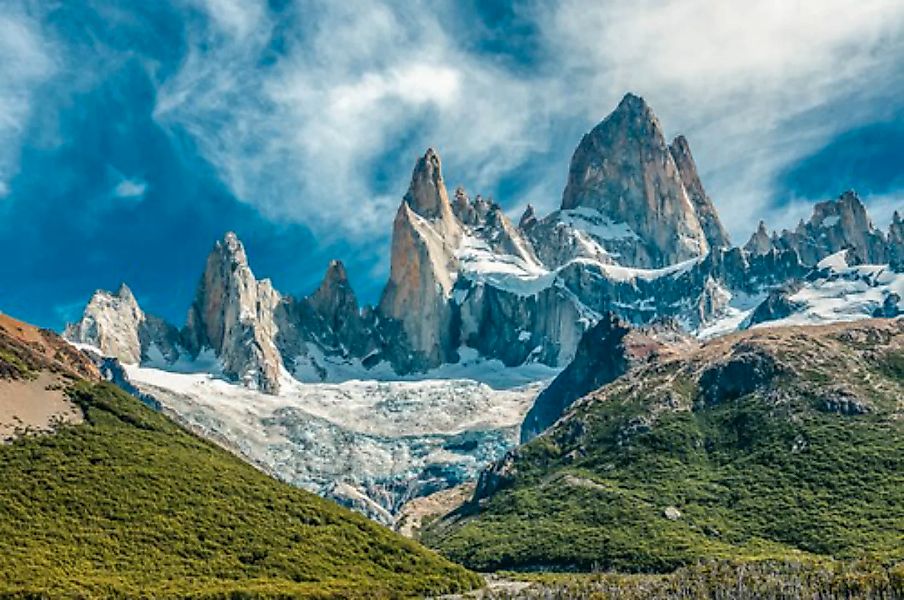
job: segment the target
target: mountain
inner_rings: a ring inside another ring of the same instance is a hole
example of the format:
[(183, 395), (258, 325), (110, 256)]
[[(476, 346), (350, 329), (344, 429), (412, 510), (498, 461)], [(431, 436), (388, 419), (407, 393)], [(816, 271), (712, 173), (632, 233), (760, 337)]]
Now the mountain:
[(525, 443), (552, 425), (575, 400), (617, 378), (663, 351), (665, 346), (652, 337), (634, 329), (610, 313), (605, 316), (586, 332), (580, 341), (575, 359), (537, 396), (521, 427), (521, 442)]
[[(710, 249), (706, 235), (672, 152), (664, 137), (660, 123), (647, 103), (638, 96), (627, 94), (612, 113), (582, 139), (573, 156), (561, 207), (564, 212), (583, 208), (596, 212), (613, 224), (624, 224), (626, 234), (616, 239), (597, 238), (607, 252), (618, 252), (619, 262), (625, 266), (659, 268), (703, 255)], [(676, 153), (689, 170), (686, 174), (697, 177), (686, 143), (681, 143)], [(694, 180), (699, 202), (708, 203), (698, 179)]]
[(68, 326), (63, 334), (65, 338), (93, 346), (99, 349), (106, 355), (116, 357), (129, 364), (150, 360), (154, 355), (172, 363), (179, 358), (181, 335), (179, 331), (159, 318), (144, 313), (128, 286), (123, 283), (115, 293), (98, 290), (92, 297), (85, 309), (81, 321)]
[[(266, 280), (256, 279), (243, 245), (233, 232), (216, 242), (203, 265), (196, 296), (181, 330), (143, 311), (128, 288), (95, 294), (80, 321), (68, 327), (64, 336), (107, 357), (103, 370), (141, 398), (285, 480), (353, 506), (391, 525), (406, 501), (475, 478), (485, 462), (499, 459), (508, 449), (553, 423), (575, 398), (634, 365), (633, 347), (605, 337), (605, 323), (614, 318), (636, 336), (708, 339), (745, 328), (894, 316), (904, 310), (904, 227), (898, 215), (886, 233), (873, 225), (863, 204), (853, 191), (814, 206), (813, 216), (792, 232), (770, 233), (763, 222), (745, 247), (732, 247), (683, 135), (668, 143), (660, 123), (645, 100), (628, 93), (614, 111), (582, 138), (573, 155), (559, 209), (542, 217), (530, 206), (515, 224), (496, 201), (457, 187), (450, 196), (439, 155), (433, 148), (417, 159), (393, 222), (389, 278), (377, 306), (360, 306), (341, 261), (331, 261), (318, 288), (305, 297), (281, 294)], [(537, 392), (564, 369), (554, 384), (534, 403)]]
[(380, 302), (379, 310), (382, 315), (401, 323), (410, 349), (423, 360), (422, 368), (455, 361), (458, 344), (453, 339), (452, 308), (449, 300), (458, 266), (456, 251), (462, 236), (461, 224), (453, 214), (441, 171), (440, 157), (430, 148), (416, 164), (408, 191), (404, 197), (393, 224), (390, 277)]
[[(332, 503), (272, 479), (214, 445), (196, 437), (112, 385), (103, 382), (90, 359), (53, 335), (0, 315), (0, 429), (7, 425), (7, 416), (30, 420), (30, 436), (22, 428), (0, 447), (0, 515), (0, 596), (13, 598), (126, 597), (198, 598), (203, 597), (406, 597), (459, 591), (480, 585), (479, 578), (422, 547)], [(42, 428), (37, 420), (56, 414)]]
[(476, 569), (514, 569), (666, 571), (705, 559), (745, 560), (872, 557), (885, 565), (904, 559), (899, 533), (904, 522), (904, 426), (901, 418), (904, 393), (904, 319), (818, 326), (762, 328), (721, 337), (696, 348), (650, 361), (578, 400), (550, 430), (513, 451), (482, 474), (472, 499), (458, 510), (430, 525), (421, 537), (450, 557)]
[(275, 334), (274, 311), (280, 299), (269, 280), (257, 281), (251, 271), (243, 245), (234, 234), (228, 233), (221, 242), (217, 242), (208, 258), (194, 301), (189, 311), (184, 336), (187, 348), (193, 357), (205, 350), (212, 350), (221, 362), (224, 374), (240, 381), (249, 387), (271, 393), (278, 392), (280, 374), (283, 367), (281, 357), (276, 347)]

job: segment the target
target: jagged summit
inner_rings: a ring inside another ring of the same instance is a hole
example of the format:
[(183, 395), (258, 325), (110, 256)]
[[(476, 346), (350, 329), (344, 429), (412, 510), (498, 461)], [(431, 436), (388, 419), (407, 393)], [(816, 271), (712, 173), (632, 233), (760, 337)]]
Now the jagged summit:
[(779, 237), (761, 224), (744, 248), (731, 248), (715, 207), (705, 191), (686, 137), (678, 136), (669, 144), (651, 107), (639, 95), (627, 94), (613, 112), (583, 137), (574, 154), (560, 209), (540, 219), (532, 205), (527, 205), (516, 226), (497, 202), (457, 186), (450, 201), (439, 155), (432, 147), (416, 160), (393, 224), (390, 275), (377, 308), (360, 306), (342, 262), (331, 261), (316, 292), (304, 298), (281, 297), (267, 280), (256, 280), (241, 240), (231, 231), (213, 244), (181, 337), (171, 335), (174, 328), (142, 312), (128, 287), (93, 298), (82, 322), (69, 328), (72, 339), (101, 346), (128, 362), (144, 361), (159, 350), (170, 363), (181, 356), (196, 357), (209, 348), (221, 361), (224, 374), (264, 391), (277, 391), (282, 366), (305, 381), (327, 379), (329, 356), (370, 366), (384, 362), (403, 375), (458, 361), (461, 347), (514, 366), (530, 361), (561, 367), (573, 357), (583, 333), (609, 311), (637, 326), (665, 318), (679, 319), (686, 329), (695, 329), (718, 316), (738, 290), (751, 297), (803, 276), (825, 257), (850, 247), (852, 263), (904, 265), (904, 226), (898, 213), (886, 236), (873, 227), (859, 198), (852, 191), (815, 206), (813, 218)]
[(690, 150), (687, 140), (682, 134), (675, 138), (670, 146), (670, 151), (678, 169), (682, 181), (693, 205), (710, 247), (711, 248), (727, 248), (731, 246), (730, 238), (721, 223), (714, 205), (704, 189), (698, 173), (696, 164)]
[(784, 231), (775, 243), (779, 249), (788, 249), (796, 251), (804, 264), (814, 265), (824, 258), (847, 248), (851, 248), (853, 260), (858, 263), (879, 264), (888, 262), (888, 251), (884, 234), (874, 227), (864, 205), (855, 190), (847, 190), (836, 199), (820, 202), (814, 205), (811, 218), (805, 223), (802, 219), (794, 231)]
[(445, 219), (450, 218), (452, 213), (446, 188), (443, 180), (441, 168), (441, 160), (437, 152), (432, 148), (428, 148), (424, 156), (418, 159), (413, 172), (409, 188), (403, 200), (416, 214), (428, 219)]
[(611, 253), (616, 248), (621, 264), (647, 268), (663, 267), (706, 254), (709, 244), (691, 195), (695, 195), (707, 216), (717, 240), (722, 243), (718, 222), (696, 175), (696, 169), (686, 148), (678, 148), (676, 154), (682, 159), (692, 181), (693, 190), (689, 192), (657, 118), (643, 99), (629, 93), (611, 114), (584, 136), (573, 155), (561, 206), (562, 210), (589, 209), (597, 212), (611, 223), (625, 225), (634, 237), (622, 235), (615, 246), (603, 248)]
[(752, 235), (744, 247), (746, 251), (754, 255), (763, 255), (768, 253), (773, 250), (773, 242), (768, 232), (764, 221), (760, 219), (757, 229)]
[(224, 373), (262, 391), (274, 393), (279, 390), (279, 375), (283, 364), (275, 345), (276, 328), (272, 314), (280, 299), (268, 280), (257, 281), (248, 264), (244, 247), (234, 232), (228, 232), (221, 241), (217, 241), (207, 259), (205, 269), (198, 286), (194, 302), (189, 311), (184, 338), (188, 349), (194, 357), (206, 348), (212, 350), (222, 363)]
[(519, 220), (518, 227), (523, 231), (525, 231), (536, 225), (537, 219), (534, 207), (529, 202)]
[(116, 292), (97, 290), (92, 296), (79, 321), (66, 326), (62, 336), (68, 340), (92, 346), (107, 356), (115, 357), (125, 364), (137, 364), (154, 356), (173, 363), (179, 358), (181, 341), (179, 332), (160, 318), (144, 313), (131, 290), (125, 283), (121, 283)]
[(431, 148), (416, 163), (408, 191), (404, 197), (393, 224), (390, 277), (380, 302), (379, 311), (382, 315), (401, 323), (406, 337), (416, 355), (424, 359), (417, 364), (421, 368), (437, 365), (455, 356), (455, 344), (450, 337), (452, 311), (447, 301), (453, 286), (458, 265), (456, 253), (462, 234), (461, 223), (453, 213), (441, 172), (441, 163), (438, 154)]
[(343, 263), (338, 260), (331, 260), (319, 287), (310, 297), (309, 300), (315, 309), (322, 314), (330, 314), (341, 313), (347, 315), (357, 314), (359, 310), (357, 299), (350, 283)]
[(627, 92), (622, 98), (616, 108), (610, 116), (624, 114), (641, 115), (645, 118), (652, 121), (656, 121), (656, 118), (651, 108), (644, 98), (631, 92)]

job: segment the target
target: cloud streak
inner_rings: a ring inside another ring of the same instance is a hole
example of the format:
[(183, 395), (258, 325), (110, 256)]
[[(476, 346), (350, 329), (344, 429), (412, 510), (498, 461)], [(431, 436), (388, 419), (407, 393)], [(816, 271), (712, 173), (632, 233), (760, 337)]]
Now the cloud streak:
[(32, 112), (33, 97), (38, 87), (55, 72), (55, 61), (48, 51), (49, 45), (42, 37), (38, 22), (13, 7), (0, 15), (0, 62), (0, 149), (0, 197), (9, 194), (9, 181), (17, 172), (20, 144)]
[[(805, 0), (736, 4), (704, 0), (641, 0), (637, 2), (519, 2), (513, 9), (534, 27), (534, 62), (514, 68), (479, 48), (469, 31), (449, 28), (449, 14), (468, 10), (459, 4), (296, 2), (274, 15), (262, 1), (192, 0), (191, 5), (208, 18), (191, 26), (188, 54), (178, 74), (160, 85), (156, 118), (168, 128), (188, 131), (234, 193), (274, 219), (304, 222), (325, 236), (385, 235), (415, 157), (431, 144), (439, 149), (455, 182), (493, 191), (507, 176), (531, 179), (515, 197), (498, 198), (509, 208), (530, 200), (547, 210), (556, 207), (575, 138), (563, 139), (561, 132), (584, 132), (609, 111), (625, 91), (637, 91), (649, 100), (669, 132), (688, 135), (707, 184), (729, 228), (740, 238), (758, 217), (777, 219), (782, 227), (789, 215), (775, 196), (774, 178), (783, 167), (814, 151), (844, 130), (880, 117), (882, 103), (894, 100), (904, 81), (898, 67), (904, 55), (904, 6), (893, 0)], [(453, 22), (466, 22), (475, 15), (464, 14)]]

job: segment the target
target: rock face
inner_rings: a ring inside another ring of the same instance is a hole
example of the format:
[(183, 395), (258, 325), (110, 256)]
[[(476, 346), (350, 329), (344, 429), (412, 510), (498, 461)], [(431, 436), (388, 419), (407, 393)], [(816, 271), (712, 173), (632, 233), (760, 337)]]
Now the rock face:
[(808, 222), (799, 224), (795, 231), (784, 231), (774, 244), (781, 249), (791, 249), (796, 251), (803, 263), (812, 266), (827, 256), (849, 248), (852, 252), (852, 260), (860, 263), (881, 264), (888, 262), (888, 253), (885, 240), (881, 231), (875, 229), (858, 195), (853, 191), (846, 191), (838, 199), (815, 204), (812, 216)]
[(142, 353), (138, 330), (140, 324), (144, 319), (144, 314), (127, 285), (123, 284), (115, 293), (99, 290), (95, 292), (85, 309), (81, 320), (77, 323), (68, 325), (63, 336), (69, 340), (92, 345), (100, 349), (104, 354), (115, 357), (125, 363), (134, 364), (140, 362)]
[(744, 250), (750, 254), (755, 255), (763, 255), (768, 253), (775, 249), (775, 245), (766, 228), (765, 222), (761, 220), (758, 225), (757, 230), (752, 234), (750, 240), (744, 245)]
[(307, 300), (313, 310), (325, 323), (316, 330), (332, 332), (335, 338), (333, 342), (334, 347), (345, 347), (347, 352), (356, 355), (363, 351), (362, 345), (367, 343), (362, 339), (365, 329), (357, 299), (351, 286), (344, 266), (341, 261), (331, 261), (320, 286)]
[(680, 135), (674, 139), (669, 148), (678, 170), (681, 179), (692, 203), (709, 245), (711, 249), (722, 248), (727, 248), (731, 246), (729, 237), (721, 223), (714, 205), (712, 201), (706, 193), (698, 174), (696, 164), (691, 153), (689, 145), (685, 137)]
[(104, 355), (115, 358), (126, 364), (136, 364), (156, 357), (168, 363), (176, 362), (182, 351), (180, 347), (181, 340), (178, 330), (157, 317), (144, 313), (128, 286), (122, 284), (115, 293), (99, 290), (95, 292), (85, 309), (79, 322), (67, 325), (62, 337), (71, 341), (90, 345), (99, 349)]
[(452, 360), (456, 357), (457, 342), (452, 339), (453, 314), (448, 301), (452, 290), (458, 265), (456, 254), (462, 235), (460, 223), (453, 214), (442, 175), (440, 157), (430, 148), (416, 164), (409, 188), (394, 220), (392, 241), (390, 278), (379, 304), (380, 315), (401, 322), (410, 350), (417, 355), (415, 367), (424, 368)]
[(279, 389), (279, 378), (283, 364), (275, 343), (276, 333), (274, 311), (280, 299), (269, 280), (257, 281), (249, 267), (244, 247), (235, 234), (230, 232), (215, 245), (207, 260), (205, 270), (198, 287), (194, 303), (190, 308), (184, 337), (188, 350), (195, 356), (205, 349), (211, 349), (221, 361), (224, 374), (240, 381), (247, 386), (269, 393), (276, 393)]
[[(904, 224), (897, 212), (887, 236), (872, 226), (864, 206), (853, 192), (815, 206), (812, 218), (794, 231), (771, 236), (763, 222), (743, 248), (731, 247), (711, 199), (706, 194), (687, 140), (680, 135), (667, 145), (659, 122), (642, 98), (628, 94), (608, 117), (582, 139), (573, 157), (560, 209), (540, 219), (529, 205), (516, 226), (496, 202), (458, 187), (450, 200), (438, 155), (432, 148), (418, 159), (394, 221), (390, 276), (378, 307), (360, 307), (342, 263), (331, 262), (318, 289), (306, 297), (279, 296), (266, 280), (256, 281), (241, 243), (230, 233), (212, 251), (182, 334), (161, 320), (143, 313), (127, 288), (116, 294), (99, 293), (91, 302), (82, 321), (66, 331), (71, 339), (101, 346), (102, 351), (129, 363), (154, 361), (166, 363), (210, 349), (219, 359), (226, 375), (260, 390), (277, 393), (282, 367), (302, 381), (341, 381), (346, 368), (370, 368), (382, 363), (403, 376), (458, 361), (462, 347), (510, 366), (533, 362), (561, 368), (573, 361), (584, 333), (609, 312), (636, 327), (671, 318), (690, 331), (729, 329), (794, 318), (828, 318), (822, 304), (792, 299), (793, 291), (808, 276), (803, 295), (823, 299), (822, 288), (844, 280), (856, 287), (862, 303), (852, 312), (834, 309), (836, 315), (895, 314), (899, 307), (890, 294), (902, 295), (895, 277), (846, 265), (891, 263), (892, 269), (904, 270)], [(844, 270), (808, 277), (822, 259), (849, 248)], [(835, 291), (825, 302), (844, 302)]]
[[(624, 224), (637, 238), (624, 236), (617, 243), (603, 244), (610, 253), (617, 253), (621, 265), (649, 268), (663, 267), (703, 255), (710, 249), (704, 230), (669, 146), (666, 142), (659, 121), (642, 98), (629, 94), (623, 98), (616, 110), (584, 137), (574, 153), (562, 202), (562, 210), (593, 209), (614, 224)], [(685, 157), (678, 147), (676, 151), (695, 175), (689, 152)], [(707, 202), (704, 194), (700, 202)]]
[[(612, 114), (585, 136), (575, 152), (560, 209), (540, 218), (529, 205), (515, 226), (497, 202), (459, 187), (449, 198), (438, 154), (431, 149), (418, 159), (393, 223), (390, 276), (378, 307), (360, 306), (342, 262), (331, 261), (318, 288), (306, 297), (283, 296), (253, 274), (244, 247), (233, 233), (218, 242), (210, 253), (183, 331), (143, 312), (128, 289), (95, 295), (80, 322), (67, 328), (67, 336), (124, 361), (124, 372), (145, 378), (137, 385), (192, 426), (235, 444), (240, 453), (297, 485), (303, 485), (389, 523), (403, 502), (474, 479), (482, 464), (507, 454), (522, 433), (526, 440), (553, 424), (578, 396), (620, 376), (627, 378), (651, 356), (672, 352), (660, 324), (672, 323), (669, 335), (677, 339), (690, 334), (706, 339), (741, 329), (784, 323), (800, 324), (899, 315), (904, 307), (904, 257), (904, 225), (897, 214), (887, 235), (873, 228), (862, 204), (853, 193), (815, 207), (813, 219), (778, 237), (762, 223), (744, 248), (732, 247), (702, 184), (687, 141), (682, 136), (667, 144), (658, 120), (643, 100), (628, 94)], [(713, 385), (730, 394), (741, 364), (714, 376)], [(478, 489), (504, 485), (516, 472), (504, 469), (483, 480)], [(621, 441), (650, 425), (646, 415), (617, 434)], [(652, 399), (668, 408), (676, 399), (667, 394)], [(565, 369), (537, 399), (542, 382), (551, 381), (559, 367)], [(104, 366), (104, 372), (128, 389), (126, 380)], [(241, 385), (196, 372), (208, 369)]]
[(580, 342), (574, 359), (550, 384), (538, 397), (525, 419), (521, 429), (521, 442), (525, 443), (538, 435), (556, 421), (574, 401), (623, 375), (633, 366), (658, 355), (663, 345), (609, 313), (585, 333)]
[(898, 211), (894, 211), (893, 219), (889, 229), (888, 240), (888, 256), (891, 267), (898, 271), (904, 271), (904, 223)]

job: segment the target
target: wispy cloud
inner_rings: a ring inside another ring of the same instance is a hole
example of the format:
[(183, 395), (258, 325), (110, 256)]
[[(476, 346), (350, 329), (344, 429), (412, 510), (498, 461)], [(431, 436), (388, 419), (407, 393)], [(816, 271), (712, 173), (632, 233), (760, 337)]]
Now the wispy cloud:
[[(538, 113), (531, 108), (531, 86), (480, 57), (461, 50), (430, 10), (359, 2), (307, 4), (305, 12), (281, 15), (281, 24), (293, 19), (294, 25), (277, 34), (274, 20), (262, 16), (256, 33), (237, 40), (219, 38), (216, 31), (196, 30), (194, 45), (179, 75), (161, 86), (156, 116), (161, 123), (193, 133), (207, 156), (240, 199), (256, 204), (273, 217), (300, 220), (321, 231), (386, 233), (413, 162), (428, 144), (438, 147), (453, 169), (474, 185), (491, 184), (504, 171), (519, 165), (530, 150), (545, 143)], [(267, 54), (276, 34), (286, 50), (271, 63), (261, 68), (261, 57)], [(374, 172), (388, 169), (392, 186), (376, 186)]]
[(560, 197), (567, 161), (578, 139), (561, 140), (560, 131), (589, 129), (630, 89), (647, 97), (670, 133), (688, 134), (706, 183), (730, 229), (740, 238), (758, 216), (786, 220), (788, 211), (775, 209), (773, 182), (778, 170), (816, 149), (843, 130), (871, 120), (904, 83), (899, 67), (904, 53), (904, 6), (896, 0), (800, 0), (739, 4), (704, 0), (640, 0), (636, 2), (517, 2), (515, 10), (535, 27), (536, 61), (516, 70), (475, 47), (466, 30), (450, 30), (448, 13), (466, 9), (455, 3), (304, 2), (275, 15), (260, 0), (185, 0), (209, 18), (191, 27), (188, 53), (179, 73), (159, 87), (156, 117), (165, 126), (187, 130), (236, 195), (274, 218), (304, 222), (322, 234), (385, 234), (414, 159), (428, 145), (437, 146), (457, 180), (476, 188), (491, 187), (516, 170), (532, 175), (523, 197), (500, 199), (512, 208), (530, 200), (543, 209), (553, 209)]
[(50, 45), (42, 37), (39, 24), (14, 6), (4, 9), (0, 16), (0, 65), (0, 141), (0, 197), (9, 193), (8, 181), (17, 171), (21, 139), (32, 111), (33, 96), (38, 86), (54, 73), (55, 63), (49, 51)]

